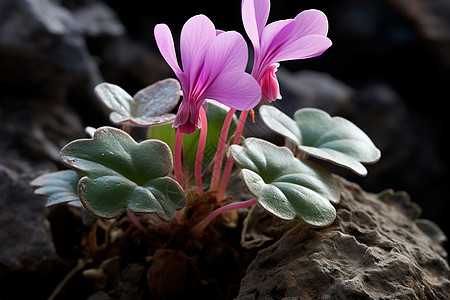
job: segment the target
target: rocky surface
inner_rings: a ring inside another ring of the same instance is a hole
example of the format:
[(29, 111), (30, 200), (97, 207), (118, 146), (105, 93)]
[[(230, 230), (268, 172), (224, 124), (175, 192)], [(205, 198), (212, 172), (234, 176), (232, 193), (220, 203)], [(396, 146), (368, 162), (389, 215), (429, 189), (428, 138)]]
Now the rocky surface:
[[(59, 164), (59, 149), (71, 138), (79, 137), (83, 131), (80, 118), (66, 102), (67, 94), (77, 89), (82, 94), (90, 95), (94, 83), (101, 79), (98, 69), (86, 46), (81, 29), (68, 10), (52, 1), (7, 1), (0, 2), (0, 79), (2, 83), (2, 92), (0, 104), (1, 133), (0, 159), (0, 278), (12, 283), (16, 279), (34, 273), (32, 282), (37, 285), (52, 272), (58, 260), (50, 229), (44, 199), (35, 196), (29, 182), (37, 176), (57, 169), (54, 163)], [(13, 285), (5, 284), (4, 293), (13, 292)]]
[(18, 94), (31, 94), (52, 100), (56, 97), (65, 97), (67, 92), (77, 90), (79, 94), (84, 94), (86, 98), (78, 100), (87, 106), (92, 106), (89, 95), (93, 95), (92, 90), (95, 84), (102, 80), (98, 67), (94, 59), (90, 54), (85, 42), (83, 29), (67, 9), (50, 0), (35, 1), (15, 0), (5, 0), (0, 3), (0, 17), (1, 21), (0, 32), (0, 65), (0, 79), (7, 84), (7, 92)]
[(314, 229), (300, 223), (283, 235), (276, 243), (260, 252), (250, 266), (245, 277), (242, 281), (238, 299), (396, 299), (450, 299), (450, 270), (446, 259), (433, 250), (433, 243), (429, 237), (424, 234), (408, 216), (414, 216), (418, 213), (409, 200), (402, 197), (403, 201), (399, 201), (398, 194), (386, 195), (380, 200), (376, 195), (363, 192), (359, 186), (338, 178), (342, 196), (341, 202), (337, 207), (337, 219), (331, 226), (323, 229)]
[[(56, 253), (51, 239), (49, 223), (46, 219), (46, 214), (43, 208), (43, 200), (33, 195), (31, 190), (27, 186), (31, 175), (36, 173), (30, 170), (27, 175), (22, 174), (1, 164), (0, 169), (0, 204), (2, 208), (0, 212), (0, 239), (2, 242), (0, 245), (0, 279), (5, 279), (9, 275), (8, 271), (12, 272), (16, 271), (25, 272), (32, 271), (43, 267), (48, 269), (49, 263), (56, 259)], [(23, 190), (29, 190), (29, 193), (23, 193)], [(20, 166), (29, 168), (31, 166)]]
[[(15, 291), (25, 280), (30, 283), (29, 288), (33, 289), (43, 285), (43, 289), (47, 290), (45, 283), (49, 279), (58, 258), (53, 242), (43, 200), (33, 194), (28, 182), (36, 176), (44, 170), (48, 171), (50, 166), (46, 164), (32, 166), (9, 156), (7, 161), (0, 157), (0, 255), (0, 280), (2, 287), (1, 297), (11, 297), (21, 294)], [(0, 149), (0, 155), (4, 154)]]

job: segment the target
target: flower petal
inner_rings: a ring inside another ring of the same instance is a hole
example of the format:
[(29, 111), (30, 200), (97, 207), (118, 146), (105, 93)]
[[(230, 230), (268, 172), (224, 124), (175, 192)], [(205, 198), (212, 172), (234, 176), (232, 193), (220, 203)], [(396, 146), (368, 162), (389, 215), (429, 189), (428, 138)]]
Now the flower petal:
[(321, 55), (324, 51), (328, 49), (332, 44), (331, 40), (326, 37), (319, 35), (309, 35), (301, 38), (287, 45), (282, 49), (279, 52), (273, 59), (275, 61), (284, 61), (298, 59), (302, 59), (314, 57)]
[[(310, 10), (303, 11), (296, 16), (295, 21), (295, 27), (290, 34), (288, 38), (284, 41), (284, 45), (280, 48), (277, 55), (273, 57), (277, 61), (307, 58), (317, 56), (323, 53), (327, 48), (331, 46), (331, 42), (329, 39), (317, 37), (318, 38), (302, 39), (305, 37), (310, 36), (321, 36), (326, 37), (328, 30), (328, 21), (326, 16), (322, 11), (312, 9)], [(310, 42), (312, 43), (310, 45), (306, 44)], [(298, 40), (303, 39), (302, 42)]]
[(244, 72), (248, 61), (248, 52), (247, 45), (243, 37), (238, 32), (230, 31), (218, 35), (210, 46), (206, 54), (203, 69), (202, 78), (204, 87), (208, 87), (215, 78), (221, 74), (224, 73), (239, 71)]
[(221, 73), (209, 87), (204, 96), (209, 99), (212, 99), (237, 110), (249, 110), (256, 106), (261, 101), (261, 89), (257, 81), (249, 74), (241, 71), (235, 72)]
[(189, 122), (182, 124), (176, 127), (174, 125), (173, 128), (177, 128), (177, 129), (180, 133), (189, 134), (193, 133), (197, 128), (197, 125), (193, 123)]
[(295, 40), (301, 37), (309, 35), (319, 35), (326, 36), (328, 31), (328, 21), (326, 15), (321, 11), (312, 9), (303, 11), (296, 16), (295, 20), (296, 24), (296, 28), (294, 30), (292, 38)]
[(175, 50), (173, 38), (171, 32), (169, 28), (166, 24), (157, 24), (154, 29), (154, 34), (157, 45), (162, 55), (180, 81), (183, 83), (184, 79), (184, 75), (179, 66), (178, 63)]
[(182, 101), (178, 109), (178, 111), (174, 121), (173, 127), (176, 128), (182, 124), (186, 123), (186, 122), (189, 118), (189, 107), (186, 107), (186, 105), (185, 101)]
[(201, 71), (206, 51), (216, 36), (216, 31), (214, 25), (209, 18), (203, 15), (198, 15), (189, 19), (185, 24), (182, 29), (180, 40), (180, 48), (183, 70), (187, 77), (189, 90), (193, 89), (195, 82)]
[(264, 71), (268, 66), (278, 61), (273, 59), (284, 46), (289, 38), (296, 25), (294, 19), (287, 19), (274, 22), (270, 24), (264, 29), (263, 34), (261, 38), (261, 52), (263, 55), (260, 67)]
[(270, 0), (243, 0), (241, 6), (242, 12), (242, 16), (244, 27), (254, 47), (254, 48), (258, 49), (260, 46), (260, 38), (267, 21), (270, 9)]
[(177, 128), (182, 133), (190, 134), (197, 128), (201, 128), (201, 121), (199, 117), (199, 110), (203, 102), (204, 101), (197, 101), (193, 99), (188, 99), (183, 101), (179, 108), (179, 109), (174, 121), (173, 128)]
[(281, 20), (271, 23), (264, 28), (263, 34), (261, 38), (261, 48), (263, 51), (267, 51), (269, 47), (275, 48), (280, 46), (282, 44), (289, 38), (291, 33), (295, 29), (296, 24), (294, 19), (288, 19), (284, 20)]

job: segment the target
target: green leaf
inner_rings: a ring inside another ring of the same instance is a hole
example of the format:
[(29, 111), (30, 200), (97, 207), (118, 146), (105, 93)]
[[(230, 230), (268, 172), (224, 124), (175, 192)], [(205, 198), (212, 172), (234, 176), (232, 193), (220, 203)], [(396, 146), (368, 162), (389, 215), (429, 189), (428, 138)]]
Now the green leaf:
[(104, 218), (114, 218), (119, 216), (128, 209), (136, 213), (155, 213), (162, 219), (168, 221), (175, 217), (175, 211), (184, 207), (186, 202), (185, 194), (181, 186), (174, 180), (167, 176), (173, 169), (172, 155), (169, 147), (163, 142), (156, 140), (147, 140), (138, 144), (126, 133), (118, 129), (110, 127), (101, 127), (95, 131), (92, 139), (80, 139), (67, 144), (61, 151), (61, 159), (68, 166), (85, 175), (79, 182), (78, 189), (80, 200), (89, 211), (96, 216)]
[(254, 195), (261, 206), (271, 213), (285, 220), (292, 220), (297, 216), (302, 219), (308, 224), (319, 227), (327, 226), (333, 222), (336, 216), (336, 210), (330, 202), (338, 203), (340, 199), (340, 194), (330, 173), (318, 166), (310, 162), (305, 162), (295, 158), (290, 150), (285, 147), (279, 147), (266, 141), (255, 138), (247, 138), (244, 143), (244, 147), (237, 145), (231, 145), (231, 154), (234, 160), (242, 169), (241, 176), (249, 192)]
[(46, 207), (49, 207), (67, 203), (77, 207), (81, 207), (81, 204), (79, 200), (77, 187), (81, 176), (76, 172), (72, 170), (64, 170), (42, 175), (36, 178), (29, 183), (33, 186), (38, 188), (34, 192), (35, 194), (47, 197)]
[(416, 224), (421, 230), (423, 232), (434, 242), (437, 244), (443, 245), (446, 241), (447, 243), (447, 238), (445, 234), (436, 223), (432, 222), (431, 220), (425, 219), (416, 219), (415, 222)]
[(152, 126), (148, 128), (147, 135), (147, 139), (153, 139), (160, 140), (164, 142), (168, 145), (172, 152), (173, 154), (174, 150), (174, 146), (176, 133), (176, 129), (172, 127), (173, 125), (173, 121), (171, 121), (166, 123)]
[[(207, 100), (207, 114), (208, 130), (203, 161), (203, 169), (205, 169), (212, 161), (216, 152), (222, 126), (228, 112), (229, 108), (213, 100)], [(193, 171), (195, 163), (200, 131), (196, 129), (196, 131), (188, 135), (185, 134), (183, 138), (183, 153), (186, 163), (191, 171)], [(173, 152), (175, 136), (176, 130), (172, 128), (173, 122), (165, 124), (149, 127), (147, 138), (152, 139), (159, 139), (167, 143)], [(234, 115), (228, 134), (228, 138), (233, 135), (237, 124), (237, 119)]]
[(298, 148), (302, 151), (314, 157), (325, 160), (349, 169), (359, 175), (363, 176), (367, 175), (367, 170), (361, 163), (373, 163), (379, 160), (380, 156), (380, 152), (369, 138), (364, 132), (351, 122), (341, 117), (332, 117), (325, 112), (320, 110), (311, 108), (301, 109), (296, 112), (293, 120), (273, 106), (265, 106), (260, 107), (260, 114), (265, 124), (274, 131), (288, 138), (297, 144)]
[(101, 83), (95, 87), (95, 92), (100, 100), (113, 111), (110, 115), (110, 119), (113, 123), (120, 124), (125, 124), (141, 126), (148, 126), (165, 123), (173, 120), (176, 115), (169, 113), (177, 104), (181, 93), (181, 89), (177, 80), (173, 79), (167, 79), (157, 82), (141, 90), (132, 98), (128, 93), (118, 86), (108, 83)]

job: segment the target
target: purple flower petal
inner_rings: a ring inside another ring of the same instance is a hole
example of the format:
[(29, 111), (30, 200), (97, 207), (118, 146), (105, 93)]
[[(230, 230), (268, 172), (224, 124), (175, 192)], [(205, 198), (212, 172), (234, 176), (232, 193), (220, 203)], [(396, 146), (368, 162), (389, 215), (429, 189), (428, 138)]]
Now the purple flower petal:
[(261, 37), (261, 51), (267, 51), (271, 44), (273, 47), (278, 46), (285, 42), (290, 36), (296, 25), (295, 20), (293, 19), (287, 19), (285, 20), (281, 20), (271, 23), (265, 27), (263, 33)]
[(214, 41), (211, 44), (205, 56), (204, 71), (201, 76), (204, 78), (203, 86), (209, 86), (211, 82), (215, 80), (216, 77), (223, 73), (239, 71), (244, 72), (248, 61), (248, 52), (247, 45), (243, 37), (239, 33), (232, 31), (228, 32), (225, 32), (216, 37)]
[[(331, 41), (326, 37), (328, 30), (328, 21), (326, 15), (321, 11), (312, 9), (304, 11), (298, 14), (295, 19), (282, 20), (274, 22), (265, 26), (270, 8), (270, 0), (243, 0), (241, 5), (243, 22), (246, 31), (253, 44), (254, 52), (254, 61), (252, 75), (259, 83), (264, 85), (267, 91), (269, 86), (273, 86), (274, 93), (270, 94), (277, 95), (275, 85), (276, 77), (271, 75), (271, 70), (268, 74), (268, 68), (279, 61), (308, 58), (318, 56), (331, 46)], [(268, 95), (271, 93), (262, 93)], [(261, 81), (264, 76), (264, 81)]]
[(222, 73), (213, 81), (205, 95), (206, 98), (215, 100), (232, 108), (243, 111), (251, 109), (257, 105), (261, 99), (261, 89), (258, 83), (250, 74), (240, 71), (232, 72)]
[(272, 59), (275, 61), (284, 61), (298, 59), (304, 59), (319, 56), (333, 44), (330, 39), (324, 36), (318, 35), (309, 35), (301, 38), (287, 45), (279, 51), (277, 55)]
[[(199, 110), (202, 104), (207, 98), (215, 100), (223, 104), (239, 110), (249, 110), (258, 104), (261, 98), (261, 90), (257, 81), (249, 74), (245, 73), (248, 56), (248, 50), (244, 38), (237, 32), (225, 32), (215, 29), (214, 25), (205, 15), (197, 15), (188, 20), (183, 27), (181, 34), (180, 50), (183, 70), (178, 65), (172, 36), (168, 27), (162, 24), (155, 27), (155, 35), (159, 49), (180, 80), (183, 92), (183, 100), (180, 106), (173, 126), (183, 133), (191, 133), (202, 126), (199, 116)], [(259, 3), (268, 3), (269, 0), (250, 0), (252, 5), (255, 1)], [(258, 21), (263, 28), (266, 20)]]
[(321, 11), (312, 9), (303, 11), (297, 15), (295, 19), (296, 27), (293, 32), (295, 35), (292, 36), (292, 39), (295, 40), (301, 37), (309, 35), (319, 35), (326, 36), (328, 32), (328, 21), (326, 15)]
[(201, 126), (199, 127), (197, 127), (194, 123), (188, 122), (176, 127), (174, 126), (172, 127), (177, 128), (177, 130), (181, 133), (186, 134), (190, 134), (194, 132), (197, 128), (201, 128)]
[(177, 128), (182, 133), (190, 134), (197, 128), (201, 128), (201, 120), (199, 117), (199, 111), (202, 101), (197, 101), (194, 99), (184, 99), (179, 108), (172, 127)]
[[(276, 61), (280, 61), (298, 59), (303, 59), (318, 56), (331, 46), (331, 41), (326, 37), (328, 30), (328, 21), (326, 16), (322, 11), (312, 9), (301, 12), (295, 17), (295, 27), (283, 46), (279, 49), (278, 53), (275, 57)], [(312, 38), (304, 39), (309, 36), (316, 36)]]
[(276, 62), (273, 58), (280, 50), (284, 46), (286, 42), (289, 38), (296, 25), (294, 19), (289, 19), (287, 20), (282, 20), (274, 22), (266, 26), (263, 32), (261, 39), (261, 52), (264, 53), (264, 59), (261, 63), (261, 68), (264, 69), (270, 65)]
[(245, 29), (252, 43), (255, 48), (260, 48), (260, 38), (267, 21), (270, 9), (270, 0), (243, 0), (241, 5), (242, 13), (242, 17)]
[(159, 49), (162, 55), (166, 61), (172, 69), (183, 85), (185, 77), (178, 64), (174, 44), (173, 38), (171, 32), (169, 28), (166, 24), (159, 24), (155, 26), (154, 33), (156, 42)]
[[(327, 48), (331, 46), (331, 41), (327, 39), (316, 38), (298, 41), (304, 37), (311, 35), (318, 35), (326, 37), (328, 29), (328, 23), (326, 15), (322, 12), (318, 10), (307, 10), (302, 12), (293, 20), (281, 20), (267, 25), (263, 32), (261, 39), (261, 50), (264, 54), (264, 59), (261, 63), (260, 68), (265, 69), (271, 64), (279, 61), (308, 58), (317, 56), (323, 53)], [(312, 41), (312, 45), (306, 45), (306, 41)]]
[(197, 78), (202, 69), (204, 57), (209, 46), (216, 37), (216, 31), (214, 25), (209, 18), (203, 15), (197, 15), (188, 20), (183, 27), (180, 38), (180, 48), (183, 70), (189, 82), (189, 90), (193, 89), (195, 83), (193, 79)]

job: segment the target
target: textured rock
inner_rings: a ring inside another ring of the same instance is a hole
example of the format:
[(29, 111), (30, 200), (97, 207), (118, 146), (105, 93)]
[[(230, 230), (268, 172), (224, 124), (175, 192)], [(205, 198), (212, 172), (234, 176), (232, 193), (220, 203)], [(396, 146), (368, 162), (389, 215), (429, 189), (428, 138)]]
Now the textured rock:
[[(15, 277), (33, 271), (36, 276), (49, 273), (57, 258), (55, 249), (51, 238), (50, 227), (45, 215), (44, 200), (34, 195), (29, 184), (30, 177), (34, 172), (24, 163), (16, 160), (16, 168), (4, 166), (2, 159), (0, 159), (0, 244), (0, 280), (6, 279), (11, 280)], [(2, 288), (4, 293), (6, 287)], [(23, 168), (27, 168), (25, 173)]]
[(15, 97), (20, 96), (32, 97), (42, 102), (59, 102), (66, 101), (69, 96), (76, 100), (72, 102), (73, 106), (91, 113), (97, 112), (97, 117), (102, 110), (93, 93), (94, 86), (103, 80), (95, 59), (90, 54), (85, 41), (84, 30), (74, 18), (71, 12), (54, 1), (46, 0), (2, 0), (0, 4), (0, 80), (7, 85), (1, 92)]
[[(4, 96), (0, 102), (0, 119), (2, 123), (0, 130), (1, 141), (0, 146), (0, 283), (1, 288), (0, 299), (27, 299), (32, 295), (36, 299), (43, 299), (49, 295), (52, 289), (63, 276), (60, 272), (64, 267), (62, 261), (57, 255), (53, 241), (45, 205), (46, 200), (33, 194), (33, 188), (29, 185), (30, 181), (40, 175), (56, 170), (56, 166), (51, 161), (59, 162), (59, 149), (71, 137), (79, 137), (83, 129), (78, 118), (67, 106), (60, 103), (49, 104), (45, 102), (38, 106), (34, 99), (19, 99)], [(20, 288), (24, 282), (28, 283), (26, 289)], [(63, 225), (67, 224), (67, 218), (60, 223)], [(59, 226), (52, 224), (52, 229)]]
[(339, 178), (337, 179), (342, 191), (342, 199), (337, 208), (338, 217), (331, 226), (323, 229), (312, 229), (301, 222), (284, 234), (282, 238), (271, 246), (261, 251), (249, 267), (240, 289), (237, 299), (290, 299), (343, 299), (450, 299), (450, 270), (446, 260), (432, 249), (433, 242), (405, 214), (411, 214), (410, 208), (406, 211), (398, 207), (409, 207), (409, 203), (393, 204), (389, 195), (382, 197), (387, 201), (382, 201), (372, 194), (365, 193), (356, 185)]
[[(65, 75), (80, 80), (99, 81), (101, 77), (94, 60), (90, 56), (84, 40), (82, 28), (67, 9), (49, 0), (36, 1), (14, 0), (5, 0), (0, 5), (0, 18), (2, 22), (0, 29), (0, 49), (10, 60), (14, 58), (16, 63), (20, 63), (14, 71), (8, 61), (2, 61), (3, 65), (12, 69), (5, 69), (1, 75), (10, 80), (25, 79), (31, 80), (38, 84), (43, 84), (56, 74), (50, 72), (68, 73)], [(34, 67), (27, 65), (26, 61), (33, 62)], [(30, 75), (23, 73), (33, 71)], [(39, 63), (42, 68), (36, 68)], [(6, 71), (11, 71), (9, 77)]]
[[(51, 235), (45, 207), (45, 199), (33, 194), (33, 188), (28, 184), (31, 180), (43, 173), (52, 171), (56, 168), (51, 162), (36, 162), (36, 157), (44, 156), (53, 157), (57, 147), (54, 143), (61, 140), (62, 135), (73, 131), (74, 123), (63, 125), (62, 118), (57, 119), (52, 114), (53, 109), (42, 110), (27, 106), (25, 101), (14, 105), (14, 99), (3, 98), (4, 102), (0, 102), (0, 117), (2, 124), (0, 131), (2, 138), (0, 145), (0, 266), (0, 280), (5, 279), (12, 281), (18, 277), (32, 271), (37, 278), (50, 271), (57, 258)], [(2, 293), (11, 286), (5, 284)], [(58, 137), (53, 143), (47, 140)], [(44, 139), (44, 128), (48, 130)]]
[(108, 36), (112, 37), (121, 36), (125, 34), (125, 29), (123, 25), (119, 22), (116, 13), (104, 3), (95, 1), (84, 6), (77, 8), (73, 10), (73, 16), (78, 23), (82, 28), (88, 37), (103, 37)]

